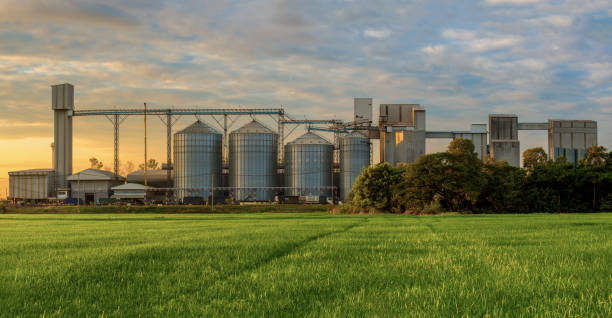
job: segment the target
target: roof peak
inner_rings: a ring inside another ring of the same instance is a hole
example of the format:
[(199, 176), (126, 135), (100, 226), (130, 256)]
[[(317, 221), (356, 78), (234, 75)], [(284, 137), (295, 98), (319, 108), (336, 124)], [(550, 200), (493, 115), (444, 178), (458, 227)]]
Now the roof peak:
[(312, 144), (329, 145), (331, 146), (332, 144), (324, 138), (314, 132), (308, 131), (299, 137), (288, 143), (287, 144), (287, 145), (296, 144)]
[(219, 132), (205, 123), (198, 119), (195, 122), (181, 130), (175, 133), (178, 134), (220, 134)]
[(262, 133), (271, 134), (275, 134), (277, 133), (273, 131), (261, 123), (254, 119), (252, 121), (239, 128), (232, 132), (232, 134), (237, 133)]

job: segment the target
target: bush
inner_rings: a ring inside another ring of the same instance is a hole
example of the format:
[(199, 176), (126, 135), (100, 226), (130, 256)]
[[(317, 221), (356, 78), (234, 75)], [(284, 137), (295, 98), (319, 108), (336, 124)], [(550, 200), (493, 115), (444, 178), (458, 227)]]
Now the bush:
[(439, 197), (436, 197), (435, 199), (428, 204), (423, 208), (422, 213), (426, 215), (430, 215), (439, 214), (443, 212), (444, 210), (442, 206), (439, 201)]

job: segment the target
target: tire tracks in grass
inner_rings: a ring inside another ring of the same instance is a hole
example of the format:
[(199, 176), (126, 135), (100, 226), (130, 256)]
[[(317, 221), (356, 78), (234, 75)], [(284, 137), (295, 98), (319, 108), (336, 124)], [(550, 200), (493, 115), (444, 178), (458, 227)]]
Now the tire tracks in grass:
[(227, 274), (219, 279), (217, 283), (224, 282), (232, 277), (236, 277), (248, 272), (251, 272), (269, 264), (276, 260), (287, 256), (299, 249), (311, 243), (333, 235), (345, 233), (357, 227), (365, 225), (370, 218), (366, 217), (359, 222), (351, 224), (339, 230), (331, 231), (318, 234), (297, 242), (293, 243), (270, 254), (266, 257), (258, 262), (253, 263), (252, 265), (244, 267), (238, 271)]

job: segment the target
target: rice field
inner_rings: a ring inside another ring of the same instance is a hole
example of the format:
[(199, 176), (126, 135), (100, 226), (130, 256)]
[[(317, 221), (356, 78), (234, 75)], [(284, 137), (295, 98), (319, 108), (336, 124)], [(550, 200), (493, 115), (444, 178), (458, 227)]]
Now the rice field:
[(427, 216), (385, 215), (333, 215), (325, 213), (256, 213), (252, 214), (112, 214), (78, 215), (72, 214), (0, 215), (0, 315), (8, 317), (57, 316), (226, 316), (230, 317), (261, 316), (299, 317), (358, 316), (492, 316), (496, 317), (557, 316), (612, 317), (612, 214), (458, 215)]

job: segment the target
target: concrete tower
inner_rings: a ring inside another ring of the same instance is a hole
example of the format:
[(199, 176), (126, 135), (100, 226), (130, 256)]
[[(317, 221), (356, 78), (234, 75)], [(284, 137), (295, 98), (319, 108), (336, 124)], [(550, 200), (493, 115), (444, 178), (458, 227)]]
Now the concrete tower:
[(56, 175), (56, 189), (68, 188), (66, 177), (72, 174), (72, 114), (74, 107), (74, 86), (70, 84), (66, 83), (52, 86), (52, 108), (54, 112), (54, 152), (53, 165)]
[(550, 159), (555, 160), (560, 156), (564, 156), (571, 163), (576, 164), (583, 159), (589, 147), (597, 144), (597, 122), (590, 120), (548, 120), (548, 151)]
[(393, 165), (397, 165), (397, 163), (411, 163), (416, 161), (420, 155), (425, 154), (426, 137), (425, 116), (425, 110), (420, 104), (380, 104), (379, 131), (380, 129), (380, 162), (386, 161)]
[(489, 126), (490, 154), (493, 160), (497, 161), (506, 160), (510, 166), (520, 167), (520, 143), (518, 137), (518, 116), (514, 114), (489, 114)]

